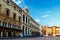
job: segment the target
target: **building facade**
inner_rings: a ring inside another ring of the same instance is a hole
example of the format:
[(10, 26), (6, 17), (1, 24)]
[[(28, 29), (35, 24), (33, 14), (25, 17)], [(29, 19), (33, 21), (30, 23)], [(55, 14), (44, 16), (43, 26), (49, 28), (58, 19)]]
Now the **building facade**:
[(46, 26), (44, 26), (42, 30), (45, 37), (46, 36), (60, 36), (60, 27), (54, 26), (50, 27)]
[(11, 0), (0, 0), (0, 37), (18, 37), (19, 36), (23, 37), (35, 35), (37, 34), (33, 33), (32, 35), (32, 32), (38, 32), (36, 33), (40, 32), (39, 28), (39, 24), (33, 20), (33, 19), (29, 14), (28, 8), (26, 6), (23, 11), (19, 6), (15, 5), (17, 4), (15, 3)]

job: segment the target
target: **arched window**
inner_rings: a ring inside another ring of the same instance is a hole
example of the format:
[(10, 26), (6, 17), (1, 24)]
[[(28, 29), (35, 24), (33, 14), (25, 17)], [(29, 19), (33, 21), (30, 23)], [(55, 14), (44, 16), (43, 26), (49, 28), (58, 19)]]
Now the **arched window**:
[(0, 13), (1, 11), (1, 3), (0, 5)]
[(27, 22), (27, 16), (26, 18), (26, 24)]
[(25, 15), (23, 15), (23, 21), (25, 21)]
[(0, 27), (1, 25), (1, 20), (0, 22)]
[(6, 27), (7, 25), (7, 23), (3, 21), (3, 27)]
[(16, 11), (16, 6), (14, 4), (14, 8)]
[(10, 12), (10, 10), (8, 9), (6, 9), (6, 16), (9, 16)]
[(7, 4), (8, 3), (11, 1), (7, 0)]
[(16, 14), (14, 12), (13, 17), (15, 20), (16, 18)]

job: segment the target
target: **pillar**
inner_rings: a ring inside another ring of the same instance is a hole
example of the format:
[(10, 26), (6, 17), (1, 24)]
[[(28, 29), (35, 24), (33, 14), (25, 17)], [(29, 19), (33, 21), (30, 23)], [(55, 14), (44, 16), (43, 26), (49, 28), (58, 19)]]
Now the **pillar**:
[(46, 36), (48, 36), (48, 33), (46, 31)]
[(29, 36), (28, 33), (28, 27), (27, 30), (27, 36)]
[(3, 32), (1, 32), (1, 37), (3, 37)]
[(8, 37), (8, 32), (6, 32), (6, 36)]
[(25, 25), (26, 23), (26, 15), (25, 17)]
[(27, 28), (26, 26), (26, 30), (25, 28), (26, 32), (25, 33), (27, 37)]
[(29, 27), (28, 29), (28, 37), (29, 35)]
[(1, 20), (1, 26), (3, 26), (3, 22)]
[(22, 31), (20, 35), (21, 35), (22, 38), (23, 36), (23, 31), (24, 27), (23, 29), (23, 24), (21, 24), (21, 29)]
[(26, 27), (24, 27), (24, 36), (26, 36)]
[(20, 34), (22, 33), (18, 32), (18, 36), (22, 36)]
[(13, 37), (14, 36), (14, 32), (11, 32), (11, 36)]
[(20, 15), (22, 15), (21, 18), (21, 22), (23, 22), (23, 13)]
[(8, 22), (7, 25), (6, 27), (8, 27)]
[(46, 29), (46, 35), (44, 36), (48, 36), (48, 32), (49, 32), (47, 28)]
[(56, 27), (53, 27), (53, 36), (57, 36), (55, 35)]
[(29, 34), (31, 37), (31, 32), (29, 28)]
[(21, 33), (21, 37), (25, 37), (26, 35), (26, 27), (24, 25), (22, 29), (24, 31)]
[(22, 34), (21, 32), (21, 37), (24, 37), (24, 29), (25, 29), (23, 25), (22, 31), (23, 30)]
[(17, 31), (16, 33), (16, 37), (18, 37), (19, 36)]

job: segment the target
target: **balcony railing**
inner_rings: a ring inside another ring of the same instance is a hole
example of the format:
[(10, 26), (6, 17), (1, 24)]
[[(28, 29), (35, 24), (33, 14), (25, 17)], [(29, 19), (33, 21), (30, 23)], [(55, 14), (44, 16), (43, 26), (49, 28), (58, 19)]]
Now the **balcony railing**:
[(21, 30), (21, 27), (19, 26), (13, 25), (8, 23), (2, 22), (0, 22), (0, 27), (4, 27), (11, 28), (19, 30)]

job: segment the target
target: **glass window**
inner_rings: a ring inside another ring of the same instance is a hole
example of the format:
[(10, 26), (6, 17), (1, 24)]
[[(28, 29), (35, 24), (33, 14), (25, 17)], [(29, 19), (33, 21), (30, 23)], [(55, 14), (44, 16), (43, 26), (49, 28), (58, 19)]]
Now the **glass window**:
[(14, 4), (14, 9), (16, 9), (16, 6)]
[(14, 12), (13, 17), (15, 20), (16, 18), (16, 14)]
[(29, 25), (30, 21), (28, 18), (28, 23)]
[(5, 22), (3, 22), (3, 26), (6, 27), (7, 25), (7, 23)]
[(0, 27), (1, 25), (1, 20), (0, 22)]
[(27, 16), (26, 18), (26, 24), (27, 22)]
[(8, 9), (6, 9), (6, 15), (9, 16), (10, 12), (10, 10)]
[(1, 3), (0, 5), (0, 13), (1, 11)]
[(7, 3), (9, 3), (9, 0), (7, 0)]
[(4, 23), (3, 21), (3, 25), (4, 27)]
[(8, 27), (11, 28), (11, 24), (8, 23)]
[(25, 15), (23, 15), (23, 21), (25, 21)]

